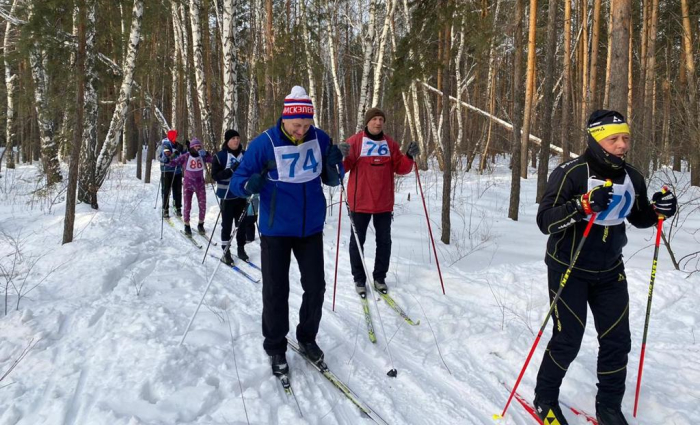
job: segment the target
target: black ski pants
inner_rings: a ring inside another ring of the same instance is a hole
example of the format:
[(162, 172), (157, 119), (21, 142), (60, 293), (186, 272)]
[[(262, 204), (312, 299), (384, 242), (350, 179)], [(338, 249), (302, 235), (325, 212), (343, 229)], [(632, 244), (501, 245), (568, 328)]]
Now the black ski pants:
[(173, 172), (162, 172), (161, 175), (162, 199), (162, 206), (163, 210), (168, 210), (169, 206), (169, 201), (171, 190), (174, 200), (174, 204), (176, 209), (180, 210), (182, 206), (182, 173), (178, 174), (174, 174)]
[(264, 338), (263, 346), (268, 355), (282, 354), (286, 352), (287, 344), (286, 336), (289, 331), (289, 273), (291, 253), (294, 253), (301, 275), (301, 284), (304, 291), (299, 312), (299, 323), (296, 329), (297, 341), (306, 343), (315, 341), (321, 319), (325, 289), (323, 243), (323, 234), (320, 232), (309, 237), (295, 237), (261, 236), (261, 260), (263, 283), (263, 305), (262, 330)]
[[(568, 368), (577, 355), (581, 344), (586, 323), (587, 304), (593, 314), (599, 347), (597, 367), (598, 383), (598, 391), (596, 401), (606, 406), (620, 408), (625, 390), (626, 369), (631, 345), (629, 325), (629, 295), (624, 269), (620, 269), (605, 276), (580, 276), (586, 272), (572, 272), (553, 313), (553, 335), (549, 342), (538, 373), (535, 393), (541, 400), (558, 400), (560, 386)], [(554, 298), (564, 272), (548, 269), (550, 303)]]
[(225, 248), (230, 242), (230, 238), (234, 223), (238, 230), (236, 233), (236, 238), (237, 246), (244, 246), (246, 242), (245, 218), (243, 221), (244, 225), (239, 226), (239, 220), (248, 203), (245, 198), (233, 198), (231, 199), (222, 199), (221, 202), (221, 234), (222, 248)]
[[(352, 212), (351, 215), (361, 245), (364, 253), (364, 245), (366, 238), (367, 231), (370, 221), (373, 221), (376, 237), (376, 252), (373, 273), (373, 278), (384, 280), (389, 269), (391, 253), (391, 224), (393, 216), (393, 212), (375, 213), (377, 214), (367, 213)], [(366, 278), (362, 263), (362, 258), (356, 243), (352, 229), (349, 248), (351, 267), (353, 278), (355, 282), (366, 282)]]

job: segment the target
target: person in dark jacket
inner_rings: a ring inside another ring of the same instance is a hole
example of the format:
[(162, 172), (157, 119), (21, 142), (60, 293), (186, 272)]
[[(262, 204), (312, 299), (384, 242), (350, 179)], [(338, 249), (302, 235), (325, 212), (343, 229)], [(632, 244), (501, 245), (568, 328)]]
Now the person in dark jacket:
[[(548, 267), (549, 296), (552, 300), (569, 265), (589, 219), (594, 212), (597, 216), (553, 313), (553, 334), (538, 372), (534, 403), (540, 417), (546, 424), (556, 420), (562, 425), (567, 424), (558, 403), (560, 386), (568, 368), (578, 353), (586, 324), (587, 305), (593, 314), (599, 345), (598, 366), (598, 392), (596, 398), (596, 411), (600, 425), (628, 424), (620, 410), (625, 390), (626, 367), (631, 346), (629, 324), (629, 297), (622, 252), (627, 242), (625, 220), (637, 228), (648, 228), (657, 223), (659, 214), (669, 217), (675, 214), (677, 202), (673, 193), (655, 193), (650, 204), (643, 175), (624, 160), (630, 146), (630, 131), (624, 117), (619, 112), (600, 110), (593, 112), (588, 121), (588, 147), (582, 156), (558, 166), (551, 174), (537, 214), (537, 223), (541, 231), (549, 236), (545, 261)], [(609, 179), (613, 186), (604, 185)]]
[(298, 264), (304, 293), (299, 313), (300, 322), (296, 329), (296, 336), (300, 347), (313, 362), (323, 361), (323, 353), (316, 342), (322, 311), (325, 289), (323, 243), (323, 232), (326, 210), (326, 202), (321, 183), (336, 187), (343, 177), (342, 154), (325, 132), (313, 126), (313, 106), (311, 100), (302, 87), (296, 85), (285, 99), (281, 120), (251, 141), (243, 160), (231, 178), (230, 189), (236, 197), (245, 197), (260, 193), (259, 228), (261, 236), (261, 260), (263, 283), (263, 302), (262, 325), (264, 340), (263, 346), (270, 358), (273, 374), (285, 375), (289, 372), (286, 360), (287, 336), (289, 329), (288, 309), (290, 256), (293, 252)]
[[(372, 220), (376, 234), (376, 254), (373, 275), (374, 287), (385, 294), (388, 289), (385, 281), (391, 256), (391, 223), (393, 218), (394, 198), (394, 174), (404, 175), (410, 173), (414, 165), (414, 157), (420, 153), (419, 146), (411, 141), (405, 155), (400, 150), (399, 144), (383, 132), (386, 117), (383, 111), (378, 108), (369, 108), (366, 113), (364, 119), (365, 128), (338, 145), (344, 157), (343, 165), (350, 174), (348, 182), (348, 198), (354, 226), (358, 233), (358, 238), (363, 249), (369, 224)], [(349, 248), (352, 273), (357, 293), (361, 296), (365, 296), (367, 278), (362, 264), (362, 260), (352, 229)]]
[(173, 129), (168, 131), (167, 138), (163, 140), (158, 153), (158, 158), (161, 163), (162, 212), (164, 218), (170, 218), (169, 211), (169, 205), (170, 193), (172, 192), (177, 217), (182, 217), (182, 166), (169, 164), (171, 160), (175, 159), (185, 152), (184, 148), (177, 140), (177, 131)]
[(247, 205), (246, 197), (237, 197), (229, 188), (231, 177), (242, 161), (245, 151), (242, 146), (239, 133), (235, 130), (229, 129), (225, 133), (222, 149), (214, 157), (212, 163), (212, 177), (217, 183), (216, 195), (220, 198), (221, 218), (221, 238), (224, 255), (222, 261), (228, 265), (234, 265), (229, 248), (232, 228), (235, 222), (236, 227), (237, 257), (246, 262), (249, 258), (245, 250), (247, 229), (239, 228), (239, 220)]

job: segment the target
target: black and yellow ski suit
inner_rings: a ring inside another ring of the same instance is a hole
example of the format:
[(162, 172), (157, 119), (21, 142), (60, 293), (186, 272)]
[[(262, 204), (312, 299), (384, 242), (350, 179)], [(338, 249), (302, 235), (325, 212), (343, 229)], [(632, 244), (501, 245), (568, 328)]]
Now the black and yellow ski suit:
[(553, 313), (553, 333), (539, 370), (535, 392), (541, 400), (558, 400), (560, 386), (570, 364), (577, 356), (585, 329), (588, 303), (593, 314), (599, 344), (597, 401), (604, 405), (619, 408), (625, 391), (626, 367), (631, 346), (629, 324), (629, 297), (621, 250), (626, 244), (625, 219), (637, 228), (649, 228), (657, 222), (657, 216), (649, 202), (645, 182), (641, 173), (629, 165), (613, 168), (599, 159), (590, 146), (582, 156), (559, 166), (551, 174), (537, 214), (537, 224), (542, 232), (549, 235), (545, 260), (548, 267), (548, 278), (550, 302), (554, 296), (586, 227), (588, 217), (576, 207), (576, 199), (609, 178), (614, 184), (613, 200), (607, 210), (598, 215)]

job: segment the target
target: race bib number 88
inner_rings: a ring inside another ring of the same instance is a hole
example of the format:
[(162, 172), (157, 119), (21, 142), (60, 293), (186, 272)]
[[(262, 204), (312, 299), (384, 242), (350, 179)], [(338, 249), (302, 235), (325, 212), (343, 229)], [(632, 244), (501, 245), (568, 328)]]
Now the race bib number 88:
[(389, 146), (386, 140), (375, 141), (365, 137), (363, 139), (362, 148), (360, 156), (365, 157), (370, 156), (375, 156), (386, 157), (390, 156)]
[(322, 158), (318, 140), (310, 140), (298, 146), (282, 146), (274, 147), (275, 158), (277, 167), (279, 181), (295, 183), (303, 183), (312, 180), (321, 174)]

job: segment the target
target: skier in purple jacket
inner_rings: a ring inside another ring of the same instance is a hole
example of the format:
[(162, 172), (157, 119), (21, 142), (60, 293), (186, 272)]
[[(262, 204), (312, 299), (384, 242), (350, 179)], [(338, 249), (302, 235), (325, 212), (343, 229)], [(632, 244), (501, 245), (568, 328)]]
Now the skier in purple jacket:
[(184, 230), (187, 235), (191, 235), (190, 218), (192, 199), (193, 194), (197, 195), (199, 215), (198, 233), (205, 234), (204, 224), (206, 208), (206, 196), (204, 172), (205, 168), (205, 162), (212, 163), (212, 156), (203, 149), (201, 142), (197, 138), (193, 138), (190, 142), (190, 147), (189, 151), (170, 161), (174, 165), (183, 165), (184, 171), (184, 177), (183, 181), (184, 191), (184, 214), (183, 219), (185, 226)]

